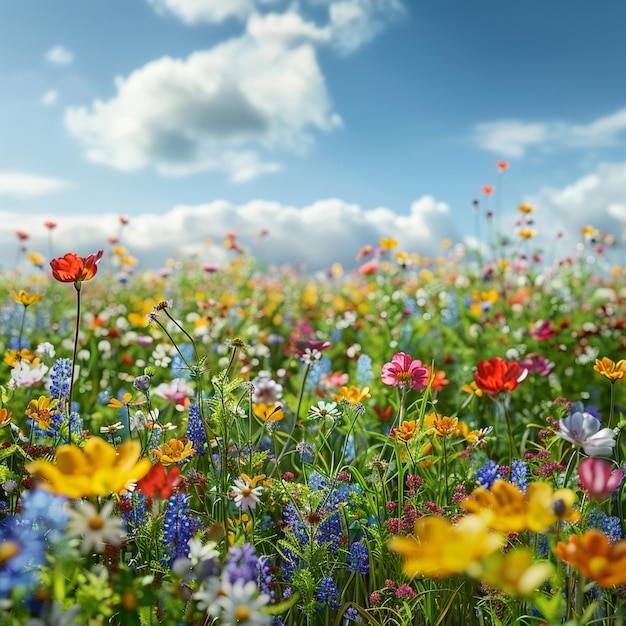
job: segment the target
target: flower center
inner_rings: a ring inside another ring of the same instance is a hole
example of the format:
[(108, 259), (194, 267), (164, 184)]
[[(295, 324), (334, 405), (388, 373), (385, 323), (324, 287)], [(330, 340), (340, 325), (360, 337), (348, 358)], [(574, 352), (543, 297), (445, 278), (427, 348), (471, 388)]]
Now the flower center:
[(248, 607), (244, 605), (240, 605), (235, 609), (234, 616), (235, 620), (239, 622), (243, 622), (248, 620), (250, 616), (250, 611)]
[(241, 490), (241, 492), (242, 496), (247, 497), (248, 497), (251, 495), (252, 491), (249, 487), (246, 487)]
[(97, 515), (89, 520), (88, 525), (89, 529), (94, 531), (102, 529), (104, 525), (104, 521), (102, 520), (101, 516)]
[(21, 551), (20, 545), (14, 541), (8, 541), (0, 544), (0, 565), (4, 565), (8, 561), (19, 554)]

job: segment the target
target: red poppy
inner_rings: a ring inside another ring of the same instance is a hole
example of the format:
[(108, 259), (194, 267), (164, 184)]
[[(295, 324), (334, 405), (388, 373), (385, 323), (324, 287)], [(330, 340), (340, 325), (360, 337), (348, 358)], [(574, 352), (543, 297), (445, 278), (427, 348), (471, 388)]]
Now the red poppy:
[(142, 479), (138, 481), (137, 485), (144, 495), (150, 497), (158, 496), (163, 499), (168, 499), (179, 482), (180, 468), (177, 466), (172, 467), (167, 474), (164, 467), (161, 463), (156, 463)]
[(488, 196), (492, 195), (494, 193), (495, 189), (493, 186), (487, 185), (481, 188), (483, 195)]
[(474, 374), (475, 381), (478, 388), (491, 396), (503, 391), (513, 391), (518, 385), (527, 375), (528, 371), (520, 366), (519, 362), (508, 362), (499, 357), (494, 357), (488, 361), (480, 361), (477, 365), (477, 370)]
[(97, 265), (103, 254), (103, 249), (94, 254), (91, 254), (85, 258), (81, 257), (74, 253), (68, 253), (61, 257), (53, 259), (50, 263), (52, 270), (53, 277), (60, 282), (67, 282), (80, 283), (84, 281), (89, 280), (95, 276), (97, 272)]
[(29, 235), (23, 231), (18, 230), (17, 232), (16, 230), (16, 235), (19, 240), (27, 240), (29, 237)]
[(509, 169), (509, 163), (505, 161), (498, 161), (496, 165), (497, 169), (499, 173), (503, 173)]
[(44, 226), (50, 230), (56, 228), (57, 224), (56, 222), (50, 221), (45, 221), (44, 224)]
[(129, 218), (124, 216), (120, 216), (119, 219), (121, 225), (125, 225), (129, 223)]

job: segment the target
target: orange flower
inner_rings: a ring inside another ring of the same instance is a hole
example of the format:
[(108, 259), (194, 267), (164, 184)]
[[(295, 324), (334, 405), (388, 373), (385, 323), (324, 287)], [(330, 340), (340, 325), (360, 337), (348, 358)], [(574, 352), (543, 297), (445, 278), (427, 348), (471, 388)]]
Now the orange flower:
[(479, 388), (491, 396), (503, 391), (513, 391), (518, 385), (527, 375), (527, 370), (521, 367), (518, 362), (508, 362), (499, 357), (495, 357), (487, 361), (480, 361), (477, 366), (477, 370), (474, 374), (475, 382)]
[(577, 569), (586, 577), (595, 581), (602, 587), (609, 588), (616, 585), (621, 586), (626, 584), (626, 539), (610, 544), (608, 537), (596, 528), (585, 532), (581, 537), (575, 534), (571, 535), (568, 543), (559, 542), (555, 550), (557, 557)]
[(72, 282), (78, 285), (82, 282), (92, 279), (97, 274), (97, 265), (104, 254), (102, 249), (95, 253), (83, 258), (74, 253), (68, 253), (61, 257), (53, 259), (50, 263), (52, 270), (53, 277), (58, 281), (67, 283)]
[(393, 427), (390, 433), (390, 437), (399, 441), (409, 442), (415, 435), (417, 431), (418, 425), (418, 421), (414, 420), (409, 421), (403, 421), (401, 425), (397, 429)]
[(607, 378), (612, 382), (619, 379), (623, 379), (626, 375), (626, 360), (621, 360), (616, 363), (607, 357), (603, 357), (601, 360), (596, 359), (594, 370)]
[(432, 377), (431, 389), (435, 391), (442, 391), (443, 387), (451, 382), (446, 378), (446, 371), (438, 370), (433, 370), (432, 366), (424, 364), (423, 366), (427, 369), (430, 380)]
[(450, 418), (452, 417), (434, 415), (432, 419), (432, 427), (429, 432), (439, 436), (445, 436), (453, 434), (458, 434), (459, 430), (457, 417)]

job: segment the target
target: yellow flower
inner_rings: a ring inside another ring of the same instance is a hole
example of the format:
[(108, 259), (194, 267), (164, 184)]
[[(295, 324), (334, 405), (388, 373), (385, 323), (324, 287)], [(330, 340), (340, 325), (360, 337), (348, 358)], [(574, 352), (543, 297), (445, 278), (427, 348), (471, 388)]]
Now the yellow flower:
[(172, 437), (168, 443), (164, 443), (160, 445), (159, 449), (154, 449), (150, 452), (159, 459), (163, 466), (167, 466), (178, 463), (195, 455), (196, 450), (192, 448), (192, 443), (189, 439), (185, 444), (180, 440)]
[(252, 404), (253, 414), (263, 422), (284, 420), (284, 414), (281, 405), (277, 404), (268, 405), (264, 403)]
[(358, 404), (367, 398), (372, 397), (369, 393), (369, 387), (365, 387), (362, 389), (352, 385), (349, 387), (341, 386), (338, 393), (333, 395), (333, 399), (339, 402), (344, 399), (350, 404), (354, 405)]
[(394, 238), (381, 238), (379, 241), (379, 245), (383, 250), (388, 251), (392, 250), (398, 246), (398, 240)]
[(25, 361), (29, 363), (37, 362), (40, 360), (35, 358), (35, 354), (29, 349), (25, 348), (20, 351), (15, 350), (11, 350), (7, 352), (4, 358), (4, 362), (11, 367), (15, 367), (21, 361)]
[(41, 396), (37, 399), (31, 399), (25, 411), (25, 415), (33, 420), (39, 428), (45, 431), (50, 429), (53, 416), (59, 413), (61, 409), (59, 405), (59, 401), (50, 397)]
[(581, 232), (583, 236), (591, 236), (595, 233), (595, 229), (592, 225), (587, 225), (581, 229)]
[(126, 489), (129, 484), (142, 478), (147, 474), (152, 465), (149, 459), (145, 457), (140, 459), (141, 447), (137, 441), (127, 441), (117, 448), (97, 437), (90, 438), (83, 448), (71, 444), (60, 446), (56, 453), (56, 463), (40, 460), (25, 464), (25, 469), (33, 476), (44, 480), (42, 486), (57, 494), (64, 495), (70, 498), (78, 498), (93, 496), (107, 496), (114, 492), (118, 494)]
[(469, 497), (463, 501), (462, 506), (471, 513), (481, 513), (490, 515), (490, 525), (493, 529), (505, 532), (519, 532), (526, 530), (542, 532), (559, 519), (571, 522), (579, 518), (579, 514), (572, 506), (576, 499), (576, 495), (571, 489), (559, 489), (553, 492), (549, 483), (532, 483), (524, 494), (514, 485), (502, 480), (496, 480), (493, 484), (491, 490), (480, 488), (475, 489)]
[(535, 237), (537, 233), (537, 231), (533, 229), (529, 228), (523, 228), (521, 229), (520, 229), (518, 235), (519, 233), (520, 238), (525, 239), (529, 239)]
[(526, 214), (530, 214), (528, 213), (534, 212), (535, 208), (532, 205), (525, 203), (518, 206), (518, 210), (523, 213)]
[(26, 307), (38, 302), (42, 299), (42, 295), (38, 293), (30, 294), (24, 290), (20, 290), (18, 294), (12, 289), (11, 294), (16, 302), (22, 304)]
[(607, 378), (612, 382), (619, 379), (623, 379), (626, 375), (626, 360), (621, 360), (616, 363), (607, 357), (603, 357), (601, 360), (597, 359), (594, 366), (594, 370)]
[(497, 553), (484, 560), (474, 571), (470, 570), (470, 574), (474, 577), (484, 581), (491, 586), (512, 595), (528, 596), (535, 592), (552, 573), (553, 569), (552, 565), (546, 561), (536, 562), (532, 551), (525, 547), (521, 547), (506, 553)]
[(478, 387), (475, 381), (473, 381), (469, 384), (463, 385), (461, 389), (464, 392), (470, 394), (474, 394), (478, 397), (481, 397), (483, 394), (483, 390)]
[(400, 554), (404, 559), (403, 572), (408, 576), (422, 575), (432, 577), (443, 577), (466, 571), (474, 564), (500, 549), (504, 542), (504, 535), (490, 530), (487, 524), (487, 518), (479, 515), (470, 515), (460, 519), (457, 524), (453, 525), (443, 517), (433, 516), (420, 517), (415, 524), (414, 535), (405, 537), (397, 536), (390, 539), (388, 545), (390, 550)]
[(45, 257), (40, 253), (36, 252), (33, 252), (29, 253), (28, 258), (31, 262), (34, 265), (39, 268), (43, 268), (43, 266), (45, 262)]

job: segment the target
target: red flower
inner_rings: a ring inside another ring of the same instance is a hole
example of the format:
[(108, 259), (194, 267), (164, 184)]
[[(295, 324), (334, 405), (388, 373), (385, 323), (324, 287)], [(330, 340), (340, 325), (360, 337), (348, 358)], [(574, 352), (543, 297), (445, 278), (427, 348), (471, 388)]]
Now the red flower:
[(509, 169), (509, 163), (505, 161), (498, 161), (496, 165), (497, 169), (499, 173), (503, 173)]
[(50, 230), (54, 229), (57, 225), (57, 223), (52, 221), (45, 221), (44, 224), (45, 227)]
[(119, 221), (121, 225), (125, 225), (129, 223), (129, 218), (124, 216), (119, 216)]
[(493, 186), (487, 185), (481, 188), (483, 195), (488, 196), (492, 195), (494, 193), (495, 189)]
[(513, 391), (518, 385), (527, 375), (528, 371), (520, 366), (519, 362), (508, 362), (499, 357), (495, 357), (487, 361), (480, 361), (477, 366), (477, 370), (474, 374), (475, 381), (478, 388), (491, 396), (503, 391)]
[(17, 232), (16, 230), (16, 235), (19, 240), (27, 240), (29, 237), (29, 235), (23, 231), (18, 230)]
[(95, 254), (91, 254), (85, 258), (81, 257), (74, 253), (68, 253), (61, 257), (53, 259), (50, 263), (52, 270), (53, 277), (58, 281), (67, 283), (72, 282), (76, 284), (89, 280), (95, 276), (97, 272), (97, 265), (103, 254), (102, 248)]
[(174, 489), (180, 481), (180, 468), (176, 466), (172, 467), (167, 474), (162, 463), (156, 463), (149, 471), (147, 475), (138, 481), (137, 485), (145, 496), (152, 497), (157, 496), (165, 500), (170, 497)]

